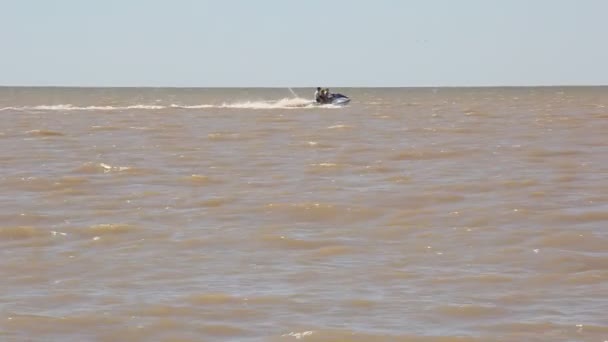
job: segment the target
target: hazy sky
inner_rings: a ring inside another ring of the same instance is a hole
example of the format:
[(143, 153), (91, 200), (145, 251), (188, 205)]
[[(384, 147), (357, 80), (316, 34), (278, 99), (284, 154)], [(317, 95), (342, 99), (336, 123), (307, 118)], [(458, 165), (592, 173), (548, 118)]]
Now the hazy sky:
[(0, 85), (142, 86), (427, 86), (608, 84), (608, 0), (282, 0), (0, 0)]

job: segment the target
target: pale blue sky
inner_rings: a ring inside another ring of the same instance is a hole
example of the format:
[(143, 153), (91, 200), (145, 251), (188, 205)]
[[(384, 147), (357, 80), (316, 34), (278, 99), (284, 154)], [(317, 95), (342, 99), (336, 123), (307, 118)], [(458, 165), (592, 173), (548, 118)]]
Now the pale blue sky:
[(0, 0), (0, 85), (141, 86), (330, 86), (454, 86), (503, 85), (563, 85), (608, 84), (608, 0), (326, 0), (95, 0)]

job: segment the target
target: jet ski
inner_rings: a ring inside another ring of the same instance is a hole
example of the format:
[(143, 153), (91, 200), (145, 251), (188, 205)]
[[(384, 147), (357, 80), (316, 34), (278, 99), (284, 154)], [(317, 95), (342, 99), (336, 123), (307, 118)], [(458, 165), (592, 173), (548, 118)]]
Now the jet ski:
[(349, 103), (351, 99), (348, 97), (342, 94), (338, 93), (332, 93), (325, 99), (324, 99), (317, 103), (322, 105), (323, 104), (341, 105), (345, 105)]
[(350, 102), (350, 98), (342, 94), (338, 93), (334, 94), (330, 94), (329, 99), (328, 99), (332, 105), (345, 105)]

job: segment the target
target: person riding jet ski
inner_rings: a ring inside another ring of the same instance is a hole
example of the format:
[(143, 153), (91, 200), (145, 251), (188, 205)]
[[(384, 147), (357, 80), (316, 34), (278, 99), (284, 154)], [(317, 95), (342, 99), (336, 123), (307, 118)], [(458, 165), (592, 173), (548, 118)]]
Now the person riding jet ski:
[(317, 88), (314, 95), (315, 101), (318, 103), (322, 103), (322, 89), (321, 87), (317, 87)]
[(330, 101), (330, 93), (329, 88), (325, 88), (322, 92), (322, 97), (325, 103), (331, 102)]
[(318, 87), (315, 93), (315, 101), (318, 103), (325, 104), (330, 102), (330, 93), (328, 88), (324, 88)]

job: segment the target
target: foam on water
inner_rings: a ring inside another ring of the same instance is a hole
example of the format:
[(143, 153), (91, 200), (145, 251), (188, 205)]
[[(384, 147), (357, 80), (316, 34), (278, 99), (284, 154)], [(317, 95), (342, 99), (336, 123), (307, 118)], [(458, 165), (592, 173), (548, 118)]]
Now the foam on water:
[(160, 105), (138, 104), (123, 106), (100, 105), (78, 106), (70, 104), (42, 105), (30, 106), (12, 106), (0, 108), (0, 111), (110, 111), (133, 110), (153, 110), (176, 109), (280, 109), (323, 108), (341, 108), (338, 106), (329, 104), (320, 106), (305, 98), (295, 97), (297, 98), (284, 98), (279, 100), (261, 101), (250, 101), (224, 102), (220, 104), (202, 104), (188, 105), (178, 104)]

